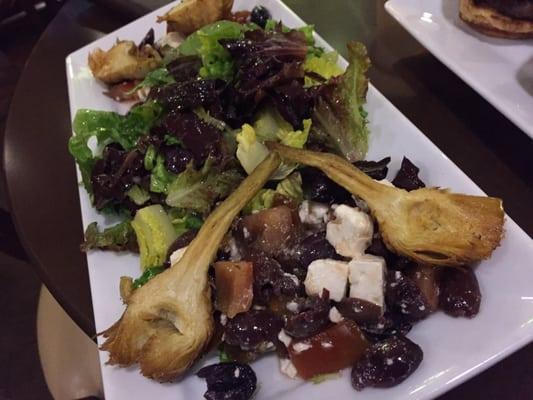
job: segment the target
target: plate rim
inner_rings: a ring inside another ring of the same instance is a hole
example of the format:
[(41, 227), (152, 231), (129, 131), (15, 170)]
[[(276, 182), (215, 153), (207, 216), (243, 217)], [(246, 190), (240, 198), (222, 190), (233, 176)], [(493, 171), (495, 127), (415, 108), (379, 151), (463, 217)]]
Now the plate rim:
[[(433, 390), (426, 392), (425, 396), (416, 398), (431, 398), (446, 392), (486, 370), (501, 360), (533, 341), (533, 330), (530, 335), (524, 335), (519, 339), (506, 346), (501, 350), (468, 370), (454, 377), (449, 381), (438, 386), (435, 386)], [(374, 86), (370, 83), (369, 91), (376, 97), (379, 102), (389, 108), (410, 127), (423, 142), (425, 146), (431, 146), (460, 174), (461, 179), (472, 185), (476, 190), (485, 195), (485, 192), (451, 159), (435, 144), (404, 114)], [(69, 106), (71, 113), (71, 121), (74, 117), (75, 111), (71, 93), (74, 90), (69, 73), (69, 64), (76, 55), (94, 46), (106, 37), (115, 35), (124, 28), (132, 26), (138, 23), (140, 19), (152, 14), (160, 13), (178, 3), (180, 0), (176, 0), (133, 21), (105, 35), (103, 35), (91, 42), (73, 51), (65, 57), (66, 73), (67, 77), (69, 100)], [(513, 230), (514, 234), (520, 236), (522, 240), (528, 240), (529, 236), (511, 217), (505, 214), (506, 224), (506, 231)], [(280, 4), (286, 12), (303, 21), (296, 13), (281, 0), (271, 0)], [(329, 48), (333, 48), (316, 31), (315, 36), (319, 42)], [(80, 184), (79, 189), (80, 197), (86, 191)], [(79, 179), (79, 168), (75, 162), (77, 174)], [(387, 4), (397, 0), (389, 0), (384, 4), (387, 8)], [(339, 55), (340, 60), (345, 61), (343, 57)], [(107, 380), (103, 380), (104, 388)]]

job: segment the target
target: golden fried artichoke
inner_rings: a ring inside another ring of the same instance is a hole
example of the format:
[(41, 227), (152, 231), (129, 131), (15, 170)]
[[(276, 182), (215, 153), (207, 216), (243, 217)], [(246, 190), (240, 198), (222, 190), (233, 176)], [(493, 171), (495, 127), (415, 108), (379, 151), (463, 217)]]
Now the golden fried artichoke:
[(183, 0), (180, 4), (174, 7), (163, 16), (158, 17), (158, 22), (167, 21), (167, 32), (178, 32), (184, 35), (188, 35), (196, 31), (204, 26), (215, 22), (225, 18), (230, 14), (233, 4), (233, 0)]
[(119, 41), (110, 49), (106, 51), (98, 48), (91, 52), (88, 57), (88, 63), (94, 77), (106, 83), (115, 83), (127, 80), (143, 79), (149, 72), (161, 65), (162, 59), (158, 52), (150, 45), (145, 45), (140, 50), (133, 41)]
[(402, 189), (381, 184), (370, 178), (347, 161), (335, 155), (295, 149), (276, 143), (268, 143), (269, 147), (276, 150), (284, 159), (319, 168), (329, 177), (352, 193), (362, 198), (368, 205), (379, 226), (384, 242), (391, 251), (412, 259), (420, 263), (444, 266), (462, 265), (488, 258), (501, 241), (503, 230), (504, 214), (501, 200), (497, 198), (457, 194), (437, 188), (425, 188), (408, 192)]
[(214, 258), (221, 242), (235, 217), (248, 202), (263, 186), (271, 175), (279, 166), (280, 158), (272, 152), (256, 169), (206, 220), (195, 239), (191, 243), (181, 259), (166, 270), (132, 293), (127, 299), (127, 307), (121, 318), (103, 334), (106, 339), (100, 349), (110, 352), (108, 363), (126, 367), (138, 362), (143, 375), (161, 381), (171, 380), (183, 374), (203, 352), (211, 339), (214, 327), (211, 293), (207, 275), (210, 264)]

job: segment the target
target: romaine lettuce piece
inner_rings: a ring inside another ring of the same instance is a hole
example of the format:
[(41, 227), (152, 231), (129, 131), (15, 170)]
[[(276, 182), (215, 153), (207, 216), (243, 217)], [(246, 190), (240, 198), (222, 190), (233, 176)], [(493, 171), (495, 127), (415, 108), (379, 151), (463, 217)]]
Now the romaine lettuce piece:
[(87, 251), (92, 249), (96, 249), (116, 251), (122, 251), (126, 250), (131, 251), (138, 251), (137, 240), (129, 219), (101, 231), (98, 230), (97, 222), (90, 223), (87, 227), (84, 235), (85, 239), (81, 246), (81, 251)]
[(366, 114), (363, 108), (366, 101), (366, 94), (368, 87), (368, 81), (366, 73), (370, 66), (370, 61), (365, 47), (362, 43), (350, 42), (348, 46), (350, 64), (344, 74), (336, 78), (322, 90), (317, 102), (312, 116), (313, 124), (311, 136), (313, 140), (321, 142), (351, 162), (363, 159), (368, 149), (368, 133)]
[(166, 260), (167, 251), (169, 247), (178, 236), (172, 224), (170, 219), (161, 205), (155, 204), (138, 210), (134, 218), (131, 223), (136, 235), (140, 253), (141, 267), (144, 270), (150, 267), (163, 265)]
[[(263, 139), (256, 134), (256, 130), (250, 124), (244, 124), (236, 137), (238, 144), (236, 154), (237, 158), (246, 172), (249, 174), (266, 158), (269, 153), (268, 149), (263, 143)], [(302, 148), (306, 142), (308, 137), (311, 125), (311, 120), (303, 120), (304, 129), (293, 131), (289, 124), (283, 125), (277, 131), (274, 136), (269, 129), (273, 129), (275, 125), (271, 116), (267, 118), (259, 119), (255, 122), (264, 133), (261, 135), (267, 140), (273, 138), (277, 138), (283, 144), (294, 147)], [(283, 179), (293, 172), (297, 165), (293, 164), (282, 163), (276, 172), (272, 175), (271, 179), (278, 180)]]
[(219, 21), (206, 26), (192, 34), (180, 45), (179, 50), (180, 54), (185, 56), (196, 55), (201, 57), (203, 66), (200, 70), (200, 74), (203, 78), (228, 80), (232, 79), (234, 72), (233, 60), (227, 51), (217, 42), (222, 39), (235, 39), (242, 38), (245, 31), (250, 29), (249, 26), (230, 21)]
[(300, 173), (296, 172), (290, 175), (286, 178), (278, 183), (275, 190), (271, 189), (261, 189), (247, 205), (243, 209), (243, 214), (252, 214), (272, 207), (276, 195), (282, 195), (289, 198), (294, 199), (297, 203), (301, 203), (303, 199), (302, 179)]
[(150, 196), (148, 192), (141, 187), (137, 185), (133, 185), (126, 193), (126, 194), (135, 204), (140, 206), (141, 205), (145, 204), (150, 198)]
[(68, 148), (78, 164), (81, 172), (84, 185), (88, 192), (93, 193), (90, 180), (91, 171), (98, 156), (89, 148), (88, 143), (91, 138), (95, 137), (99, 147), (112, 143), (119, 143), (126, 151), (134, 148), (140, 136), (146, 134), (163, 112), (161, 106), (154, 102), (148, 101), (131, 109), (125, 116), (112, 112), (81, 109), (76, 113), (72, 125), (75, 134), (69, 139)]
[(197, 170), (190, 164), (185, 171), (179, 174), (176, 178), (168, 187), (168, 194), (166, 200), (167, 205), (174, 207), (205, 213), (209, 211), (215, 201), (230, 194), (235, 187), (237, 187), (243, 178), (237, 170), (232, 169), (221, 172), (213, 168), (210, 160), (208, 159), (201, 170)]
[[(338, 53), (334, 51), (325, 53), (320, 56), (309, 56), (304, 63), (303, 67), (306, 72), (311, 72), (319, 75), (326, 80), (327, 80), (333, 77), (341, 75), (343, 72), (342, 68), (338, 66)], [(313, 86), (322, 82), (318, 81), (307, 75), (305, 76), (305, 87)]]
[(170, 172), (166, 169), (163, 156), (157, 154), (156, 158), (156, 162), (152, 169), (152, 173), (150, 177), (150, 191), (156, 193), (162, 193), (167, 194), (169, 189), (169, 185), (176, 179), (177, 175)]

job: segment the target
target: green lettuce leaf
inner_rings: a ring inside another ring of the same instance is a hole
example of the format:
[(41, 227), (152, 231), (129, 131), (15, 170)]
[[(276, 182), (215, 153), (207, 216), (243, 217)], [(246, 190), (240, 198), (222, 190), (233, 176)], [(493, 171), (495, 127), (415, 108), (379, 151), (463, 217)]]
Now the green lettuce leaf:
[(363, 108), (366, 101), (366, 95), (368, 87), (368, 80), (366, 73), (370, 66), (370, 61), (365, 47), (362, 43), (350, 42), (348, 46), (350, 64), (344, 74), (336, 78), (335, 85), (324, 91), (318, 99), (312, 116), (313, 124), (311, 136), (314, 141), (321, 142), (337, 153), (343, 156), (351, 162), (363, 159), (368, 149), (368, 139), (369, 133), (367, 125), (366, 113)]
[(204, 27), (192, 34), (180, 45), (179, 50), (180, 54), (185, 56), (194, 55), (198, 55), (202, 60), (202, 67), (200, 70), (200, 76), (207, 79), (222, 79), (228, 81), (232, 79), (234, 75), (234, 64), (230, 55), (218, 41), (221, 39), (235, 39), (242, 38), (245, 31), (250, 29), (250, 25), (245, 25), (230, 21), (219, 21)]
[[(307, 72), (311, 72), (319, 75), (327, 80), (333, 77), (341, 75), (343, 72), (342, 68), (338, 66), (338, 53), (334, 51), (325, 53), (320, 56), (312, 56), (307, 58), (303, 65), (304, 70)], [(308, 87), (323, 83), (306, 75), (305, 78), (305, 86)]]
[(83, 183), (88, 192), (92, 193), (90, 178), (91, 171), (99, 154), (94, 154), (88, 144), (90, 139), (95, 138), (99, 148), (110, 143), (119, 143), (124, 149), (129, 150), (134, 148), (140, 136), (146, 134), (160, 116), (163, 109), (157, 103), (149, 101), (133, 108), (125, 115), (121, 115), (114, 112), (100, 111), (82, 109), (77, 112), (72, 123), (74, 134), (69, 140), (68, 147), (70, 152), (78, 164), (82, 177)]
[(169, 72), (165, 66), (156, 69), (148, 73), (145, 78), (132, 89), (129, 93), (133, 93), (140, 89), (145, 88), (150, 88), (167, 85), (175, 82), (175, 80)]
[(168, 186), (168, 194), (166, 200), (167, 205), (174, 207), (185, 209), (202, 213), (207, 213), (211, 208), (215, 201), (228, 195), (236, 188), (243, 178), (237, 170), (232, 169), (221, 172), (210, 167), (212, 163), (208, 159), (201, 170), (195, 170), (191, 163), (186, 170), (179, 174), (173, 182)]
[(165, 270), (165, 268), (161, 266), (157, 266), (159, 267), (152, 267), (146, 268), (139, 278), (135, 279), (132, 284), (132, 289), (137, 289), (141, 287), (149, 281), (154, 277), (159, 274)]
[(243, 214), (252, 214), (272, 207), (276, 195), (281, 195), (295, 200), (299, 205), (303, 200), (302, 179), (300, 173), (296, 172), (290, 175), (285, 179), (281, 181), (277, 184), (276, 189), (261, 189), (243, 209)]
[[(261, 126), (264, 120), (264, 125), (261, 129), (264, 133), (259, 138), (254, 127), (248, 124), (244, 124), (236, 137), (238, 145), (237, 147), (236, 156), (244, 170), (249, 174), (266, 158), (269, 153), (268, 148), (263, 144), (263, 140), (271, 140), (276, 139), (286, 145), (299, 148), (302, 148), (306, 142), (309, 135), (311, 124), (311, 120), (303, 120), (304, 130), (293, 131), (290, 125), (279, 127), (277, 131), (274, 131), (275, 124), (273, 119), (269, 120), (264, 118), (256, 120), (255, 124)], [(297, 165), (293, 164), (282, 163), (276, 172), (272, 175), (271, 179), (278, 180), (283, 179), (293, 172)], [(275, 132), (275, 135), (271, 134)]]
[(152, 169), (152, 172), (150, 178), (150, 191), (156, 193), (160, 193), (167, 194), (169, 186), (176, 178), (178, 176), (170, 172), (166, 169), (163, 156), (157, 154), (155, 164)]
[(203, 219), (199, 216), (184, 209), (170, 208), (167, 213), (169, 216), (178, 236), (180, 236), (189, 230), (198, 229), (203, 225)]
[(145, 204), (150, 198), (150, 194), (145, 190), (139, 186), (137, 185), (133, 185), (126, 193), (126, 194), (135, 204), (140, 206), (141, 205)]
[(81, 251), (87, 251), (93, 249), (98, 249), (116, 251), (138, 251), (137, 240), (130, 220), (126, 220), (111, 227), (107, 228), (102, 231), (99, 230), (96, 222), (91, 223), (87, 227), (84, 235), (85, 239), (81, 246)]

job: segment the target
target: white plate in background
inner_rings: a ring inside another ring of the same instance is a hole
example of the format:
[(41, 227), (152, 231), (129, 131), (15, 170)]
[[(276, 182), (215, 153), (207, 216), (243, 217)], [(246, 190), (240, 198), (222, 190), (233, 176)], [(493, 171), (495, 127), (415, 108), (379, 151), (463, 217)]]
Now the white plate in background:
[(386, 10), (416, 39), (436, 57), (529, 136), (533, 139), (533, 39), (521, 40), (502, 39), (490, 37), (476, 31), (461, 20), (459, 16), (459, 0), (388, 0), (385, 5)]
[[(511, 220), (507, 217), (505, 238), (490, 260), (482, 263), (476, 270), (483, 296), (480, 314), (472, 320), (451, 318), (440, 312), (417, 324), (408, 336), (423, 348), (424, 359), (418, 370), (402, 384), (390, 389), (366, 389), (360, 393), (355, 393), (350, 384), (348, 371), (339, 379), (328, 381), (318, 385), (288, 379), (279, 372), (277, 359), (273, 356), (266, 357), (252, 364), (258, 378), (259, 388), (256, 400), (275, 399), (279, 400), (298, 399), (313, 400), (358, 398), (362, 400), (395, 399), (427, 399), (435, 397), (491, 365), (533, 339), (533, 248), (531, 239)], [(391, 175), (397, 170), (404, 154), (421, 168), (421, 178), (428, 184), (451, 188), (456, 191), (473, 194), (482, 194), (481, 190), (388, 101), (375, 88), (369, 87), (367, 108), (370, 119), (371, 138), (368, 159), (379, 159), (385, 156), (392, 156)], [(71, 116), (80, 108), (88, 108), (126, 112), (126, 107), (102, 95), (103, 86), (94, 80), (87, 66), (88, 52), (97, 47), (106, 49), (112, 46), (117, 38), (139, 41), (150, 27), (156, 28), (156, 38), (163, 34), (165, 27), (156, 23), (156, 16), (164, 13), (171, 5), (149, 14), (69, 55), (66, 60)], [(140, 275), (138, 256), (93, 250), (87, 256), (96, 330), (101, 333), (120, 317), (124, 308), (119, 296), (119, 277), (125, 275), (135, 277)], [(141, 376), (136, 367), (124, 369), (106, 365), (107, 353), (100, 351), (100, 357), (106, 400), (141, 399), (174, 400), (201, 400), (206, 389), (205, 382), (191, 374), (178, 383), (160, 384)], [(279, 0), (236, 0), (234, 9), (251, 8), (257, 4), (266, 5), (276, 19), (281, 19), (287, 26), (296, 27), (305, 24)], [(80, 198), (83, 226), (95, 221), (104, 226), (116, 222), (105, 218), (94, 210), (84, 189), (80, 186)], [(215, 357), (202, 361), (206, 363), (217, 361)], [(320, 37), (317, 43), (329, 47)]]

